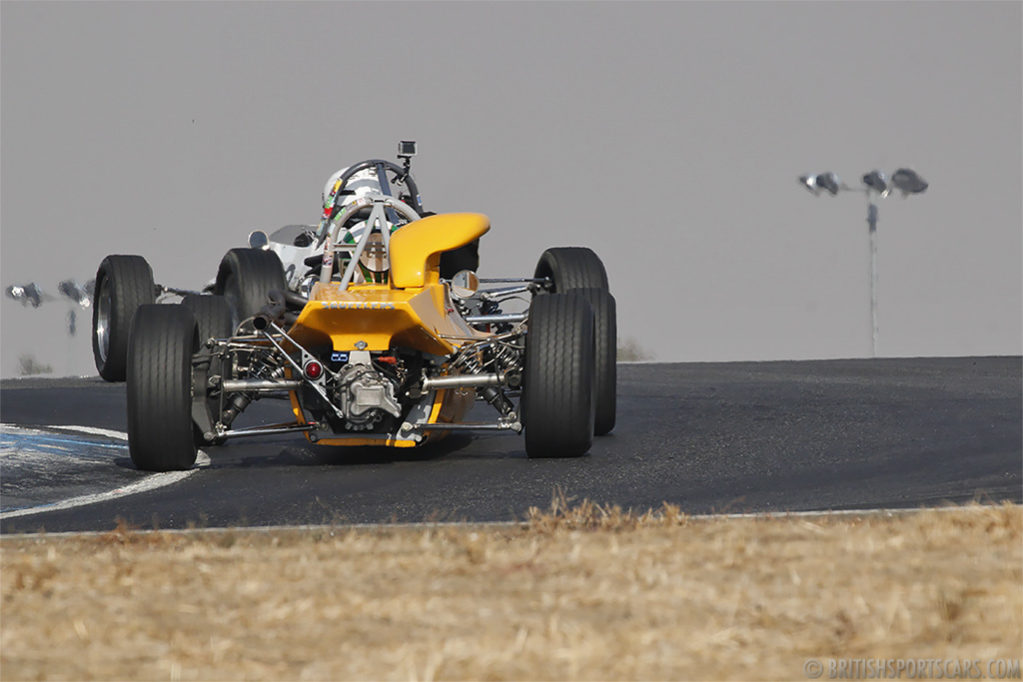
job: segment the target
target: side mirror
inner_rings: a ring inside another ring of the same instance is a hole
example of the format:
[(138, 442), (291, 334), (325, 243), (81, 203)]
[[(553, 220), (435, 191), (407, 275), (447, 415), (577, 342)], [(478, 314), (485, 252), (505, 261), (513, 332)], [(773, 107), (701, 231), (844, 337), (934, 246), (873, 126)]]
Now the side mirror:
[(251, 248), (266, 249), (269, 244), (269, 237), (263, 230), (255, 230), (250, 233), (248, 239), (248, 243)]
[(471, 297), (479, 288), (479, 279), (477, 274), (470, 270), (461, 270), (452, 277), (450, 285), (451, 294), (456, 298), (463, 299)]

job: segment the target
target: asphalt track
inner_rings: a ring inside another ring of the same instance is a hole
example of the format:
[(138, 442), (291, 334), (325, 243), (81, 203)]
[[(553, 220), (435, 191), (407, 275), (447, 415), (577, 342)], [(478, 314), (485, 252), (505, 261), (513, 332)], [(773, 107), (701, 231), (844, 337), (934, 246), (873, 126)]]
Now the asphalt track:
[[(163, 528), (434, 521), (504, 521), (524, 518), (530, 506), (547, 507), (556, 488), (573, 497), (641, 509), (671, 501), (688, 513), (784, 511), (918, 507), (970, 501), (1023, 501), (1021, 357), (982, 357), (745, 363), (637, 364), (619, 366), (619, 424), (611, 435), (597, 439), (589, 456), (572, 460), (527, 460), (521, 437), (509, 434), (454, 435), (438, 444), (417, 450), (341, 449), (310, 445), (299, 436), (239, 440), (208, 450), (212, 463), (168, 484), (147, 488), (154, 475), (133, 470), (123, 442), (97, 435), (53, 432), (40, 436), (38, 458), (27, 463), (7, 454), (1, 461), (0, 511), (30, 509), (21, 516), (0, 515), (0, 532), (107, 530), (121, 519), (143, 528)], [(21, 425), (82, 425), (125, 431), (125, 388), (96, 379), (4, 381), (0, 393), (0, 420)], [(139, 492), (65, 509), (40, 506), (64, 498), (137, 484)], [(286, 403), (264, 400), (249, 409), (247, 422), (285, 420)], [(6, 452), (18, 452), (18, 435), (5, 432)], [(478, 406), (479, 418), (486, 418), (488, 407)]]

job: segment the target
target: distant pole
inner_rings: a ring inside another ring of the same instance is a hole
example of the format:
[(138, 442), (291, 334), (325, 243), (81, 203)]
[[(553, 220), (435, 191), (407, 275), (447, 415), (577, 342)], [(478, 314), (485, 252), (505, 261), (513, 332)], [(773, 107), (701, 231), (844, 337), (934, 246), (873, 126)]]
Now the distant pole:
[(924, 192), (929, 184), (914, 171), (908, 168), (900, 168), (892, 174), (890, 182), (888, 176), (876, 169), (862, 176), (863, 187), (859, 188), (850, 187), (843, 183), (835, 173), (827, 172), (815, 175), (803, 175), (798, 178), (800, 184), (807, 189), (815, 196), (821, 196), (822, 192), (835, 197), (841, 191), (863, 192), (868, 199), (868, 210), (867, 219), (869, 230), (870, 268), (870, 297), (872, 340), (872, 357), (877, 358), (879, 339), (878, 306), (877, 224), (879, 211), (873, 197), (886, 198), (894, 188), (900, 190), (903, 197)]
[(877, 233), (878, 211), (877, 205), (871, 202), (868, 207), (868, 217), (870, 249), (870, 271), (871, 283), (870, 296), (872, 327), (872, 357), (876, 358), (878, 354), (878, 346), (879, 334), (877, 294), (878, 290), (877, 243)]

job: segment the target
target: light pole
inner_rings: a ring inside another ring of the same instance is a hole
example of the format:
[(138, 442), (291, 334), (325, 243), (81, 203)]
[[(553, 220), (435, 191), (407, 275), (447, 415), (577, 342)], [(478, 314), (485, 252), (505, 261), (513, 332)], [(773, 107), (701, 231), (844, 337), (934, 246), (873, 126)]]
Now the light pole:
[[(95, 280), (90, 280), (83, 285), (71, 278), (60, 282), (57, 287), (58, 291), (71, 304), (65, 317), (68, 342), (67, 352), (64, 354), (67, 371), (72, 371), (74, 338), (77, 333), (77, 308), (87, 310), (92, 306)], [(47, 293), (35, 282), (30, 282), (26, 284), (8, 286), (5, 290), (5, 294), (10, 298), (21, 303), (24, 307), (30, 305), (34, 308), (38, 308), (42, 305), (60, 299)]]
[(835, 197), (840, 191), (863, 192), (868, 200), (868, 211), (867, 216), (870, 250), (870, 297), (872, 328), (872, 357), (877, 357), (879, 332), (877, 308), (878, 273), (877, 264), (877, 238), (878, 208), (876, 201), (879, 198), (888, 198), (893, 186), (901, 192), (903, 197), (913, 194), (923, 193), (929, 184), (912, 169), (900, 168), (893, 173), (890, 180), (882, 171), (874, 170), (862, 176), (862, 187), (851, 187), (842, 182), (834, 172), (827, 172), (815, 175), (805, 175), (798, 177), (801, 184), (818, 197), (823, 191)]

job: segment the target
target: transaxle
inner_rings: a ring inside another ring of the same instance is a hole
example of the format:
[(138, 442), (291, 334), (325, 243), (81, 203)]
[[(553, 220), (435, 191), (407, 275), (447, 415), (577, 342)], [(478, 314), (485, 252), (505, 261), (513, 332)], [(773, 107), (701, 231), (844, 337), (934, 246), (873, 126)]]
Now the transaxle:
[(397, 418), (401, 416), (401, 408), (395, 397), (394, 385), (392, 381), (378, 373), (368, 362), (352, 362), (339, 370), (333, 389), (333, 398), (343, 415), (349, 428), (356, 431), (369, 430), (387, 413)]

